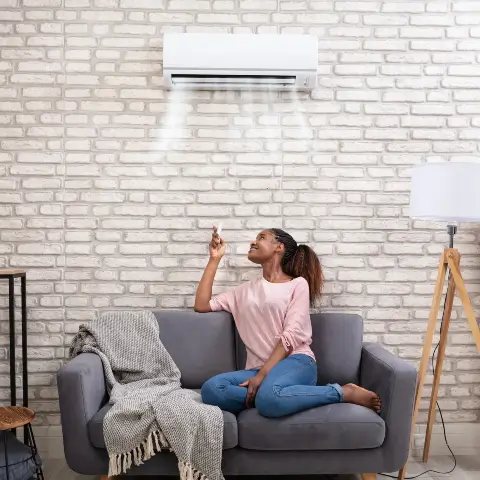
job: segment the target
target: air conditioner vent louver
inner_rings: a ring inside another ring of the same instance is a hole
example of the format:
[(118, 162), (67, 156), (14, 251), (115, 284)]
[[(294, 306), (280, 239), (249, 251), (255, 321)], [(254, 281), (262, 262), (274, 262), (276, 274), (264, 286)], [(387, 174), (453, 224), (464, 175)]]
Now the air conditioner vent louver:
[(230, 87), (234, 88), (240, 86), (244, 88), (259, 86), (265, 87), (270, 86), (295, 86), (295, 76), (282, 76), (260, 75), (256, 76), (244, 75), (219, 75), (211, 76), (195, 74), (172, 74), (172, 83), (174, 87), (181, 86), (193, 88), (207, 87), (208, 86), (220, 88), (224, 87), (226, 88)]

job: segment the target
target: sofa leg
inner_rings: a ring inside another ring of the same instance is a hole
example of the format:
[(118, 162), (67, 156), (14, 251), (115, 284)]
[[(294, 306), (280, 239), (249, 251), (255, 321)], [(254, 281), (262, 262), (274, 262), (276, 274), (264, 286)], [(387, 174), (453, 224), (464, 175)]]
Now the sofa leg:
[(366, 474), (365, 472), (365, 474), (361, 474), (361, 476), (362, 480), (376, 480), (377, 476), (377, 474), (371, 473)]

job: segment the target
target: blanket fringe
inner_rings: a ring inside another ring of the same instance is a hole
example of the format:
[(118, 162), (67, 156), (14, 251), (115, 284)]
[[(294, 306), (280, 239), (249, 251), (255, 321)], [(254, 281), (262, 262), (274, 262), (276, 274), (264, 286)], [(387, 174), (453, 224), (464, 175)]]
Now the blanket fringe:
[(206, 476), (199, 471), (194, 468), (190, 463), (179, 460), (178, 465), (179, 470), (180, 474), (180, 480), (209, 480)]
[[(163, 448), (172, 451), (167, 439), (160, 430), (150, 432), (145, 441), (144, 441), (130, 452), (119, 454), (114, 454), (110, 455), (109, 464), (109, 477), (120, 475), (127, 472), (131, 467), (133, 462), (137, 466), (150, 459), (157, 453), (161, 452)], [(206, 476), (196, 469), (189, 462), (179, 461), (178, 466), (181, 480), (209, 480)]]
[(159, 441), (159, 436), (157, 431), (154, 431), (153, 433), (153, 437), (155, 442), (155, 446), (156, 450), (160, 452), (161, 451), (161, 447)]
[[(135, 447), (132, 451), (126, 453), (110, 455), (109, 462), (109, 477), (120, 475), (125, 473), (131, 468), (132, 464), (138, 466), (151, 458), (164, 449), (172, 450), (165, 436), (159, 429), (151, 432), (143, 442)], [(198, 478), (192, 476), (188, 480), (207, 480), (202, 478)]]

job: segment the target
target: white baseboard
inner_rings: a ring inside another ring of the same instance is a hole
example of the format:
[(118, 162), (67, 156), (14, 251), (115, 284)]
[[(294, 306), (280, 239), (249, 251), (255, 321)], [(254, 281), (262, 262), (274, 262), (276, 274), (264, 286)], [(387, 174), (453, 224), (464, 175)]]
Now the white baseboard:
[[(446, 423), (446, 431), (448, 442), (455, 455), (478, 455), (480, 442), (480, 423)], [(442, 425), (440, 424), (435, 424), (433, 429), (430, 450), (430, 455), (451, 455), (446, 445)], [(425, 437), (426, 425), (421, 425), (416, 427), (416, 431), (414, 437), (414, 441), (411, 453), (411, 457), (422, 457)]]

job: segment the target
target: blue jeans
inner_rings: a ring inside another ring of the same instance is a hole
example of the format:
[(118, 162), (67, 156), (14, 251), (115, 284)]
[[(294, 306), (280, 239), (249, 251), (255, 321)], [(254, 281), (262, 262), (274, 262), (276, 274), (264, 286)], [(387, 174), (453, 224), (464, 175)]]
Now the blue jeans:
[[(267, 417), (281, 417), (319, 406), (343, 402), (343, 393), (341, 387), (337, 384), (330, 384), (326, 386), (316, 386), (317, 376), (317, 369), (315, 361), (307, 355), (301, 354), (294, 354), (281, 361), (268, 373), (257, 392), (255, 400), (255, 406), (261, 415)], [(201, 389), (202, 399), (205, 404), (218, 406), (223, 410), (236, 414), (246, 408), (247, 387), (237, 386), (256, 375), (259, 370), (242, 370), (218, 375), (205, 382)]]

